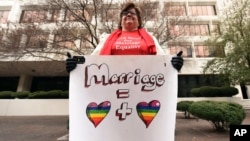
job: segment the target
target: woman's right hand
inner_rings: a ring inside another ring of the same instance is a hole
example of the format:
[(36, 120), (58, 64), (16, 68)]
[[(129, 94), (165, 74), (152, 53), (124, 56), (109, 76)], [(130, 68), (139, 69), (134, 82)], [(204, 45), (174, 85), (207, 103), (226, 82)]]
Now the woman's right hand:
[(70, 53), (67, 53), (68, 58), (66, 60), (66, 69), (68, 73), (69, 73), (76, 68), (77, 64), (77, 60), (74, 58), (72, 58)]

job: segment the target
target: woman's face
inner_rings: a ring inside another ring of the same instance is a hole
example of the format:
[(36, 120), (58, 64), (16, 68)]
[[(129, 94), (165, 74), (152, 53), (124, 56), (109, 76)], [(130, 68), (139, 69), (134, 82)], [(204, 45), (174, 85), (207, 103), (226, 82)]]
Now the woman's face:
[(139, 25), (138, 20), (138, 18), (136, 12), (134, 8), (133, 8), (131, 9), (130, 9), (127, 11), (122, 12), (122, 17), (121, 22), (122, 30), (125, 31), (132, 31), (137, 30)]

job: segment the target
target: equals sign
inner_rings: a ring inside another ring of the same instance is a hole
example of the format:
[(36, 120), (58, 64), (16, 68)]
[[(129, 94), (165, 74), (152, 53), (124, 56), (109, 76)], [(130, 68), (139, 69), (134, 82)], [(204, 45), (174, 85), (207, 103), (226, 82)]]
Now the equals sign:
[(117, 97), (118, 98), (128, 98), (129, 96), (129, 90), (127, 89), (119, 89), (116, 91)]

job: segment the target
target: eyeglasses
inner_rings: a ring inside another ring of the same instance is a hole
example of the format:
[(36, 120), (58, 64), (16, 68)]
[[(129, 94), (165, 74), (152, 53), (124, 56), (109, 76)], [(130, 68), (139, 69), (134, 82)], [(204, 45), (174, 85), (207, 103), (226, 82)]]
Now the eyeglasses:
[(134, 15), (138, 15), (134, 12), (130, 11), (123, 11), (122, 14), (122, 16), (125, 16), (129, 14)]

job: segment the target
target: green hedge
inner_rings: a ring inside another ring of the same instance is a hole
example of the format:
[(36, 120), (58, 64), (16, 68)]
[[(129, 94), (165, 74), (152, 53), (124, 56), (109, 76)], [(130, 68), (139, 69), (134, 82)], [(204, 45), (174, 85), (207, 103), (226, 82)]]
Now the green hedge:
[(218, 131), (223, 131), (228, 130), (230, 125), (240, 125), (244, 119), (246, 115), (246, 114), (242, 106), (236, 103), (227, 102), (209, 101), (198, 101), (192, 103), (189, 108), (189, 112), (193, 115), (201, 119), (207, 120), (208, 122), (212, 123), (213, 127)]
[(189, 109), (190, 105), (194, 102), (192, 101), (181, 101), (177, 103), (177, 111), (185, 112), (184, 113), (185, 118), (190, 118), (190, 114)]
[(23, 91), (19, 92), (13, 92), (12, 96), (15, 98), (24, 99), (28, 97), (30, 93), (29, 91)]
[(197, 88), (193, 88), (191, 91), (192, 96), (199, 97), (231, 97), (237, 94), (238, 94), (238, 89), (234, 87), (218, 87), (206, 86), (202, 86), (204, 87)]
[(0, 99), (13, 99), (14, 97), (13, 96), (14, 92), (10, 91), (1, 91), (0, 94)]
[(24, 99), (67, 99), (69, 97), (69, 93), (68, 91), (56, 90), (53, 90), (49, 91), (38, 91), (34, 92), (24, 91), (20, 92), (4, 91), (0, 92), (0, 99), (11, 99), (15, 98)]

